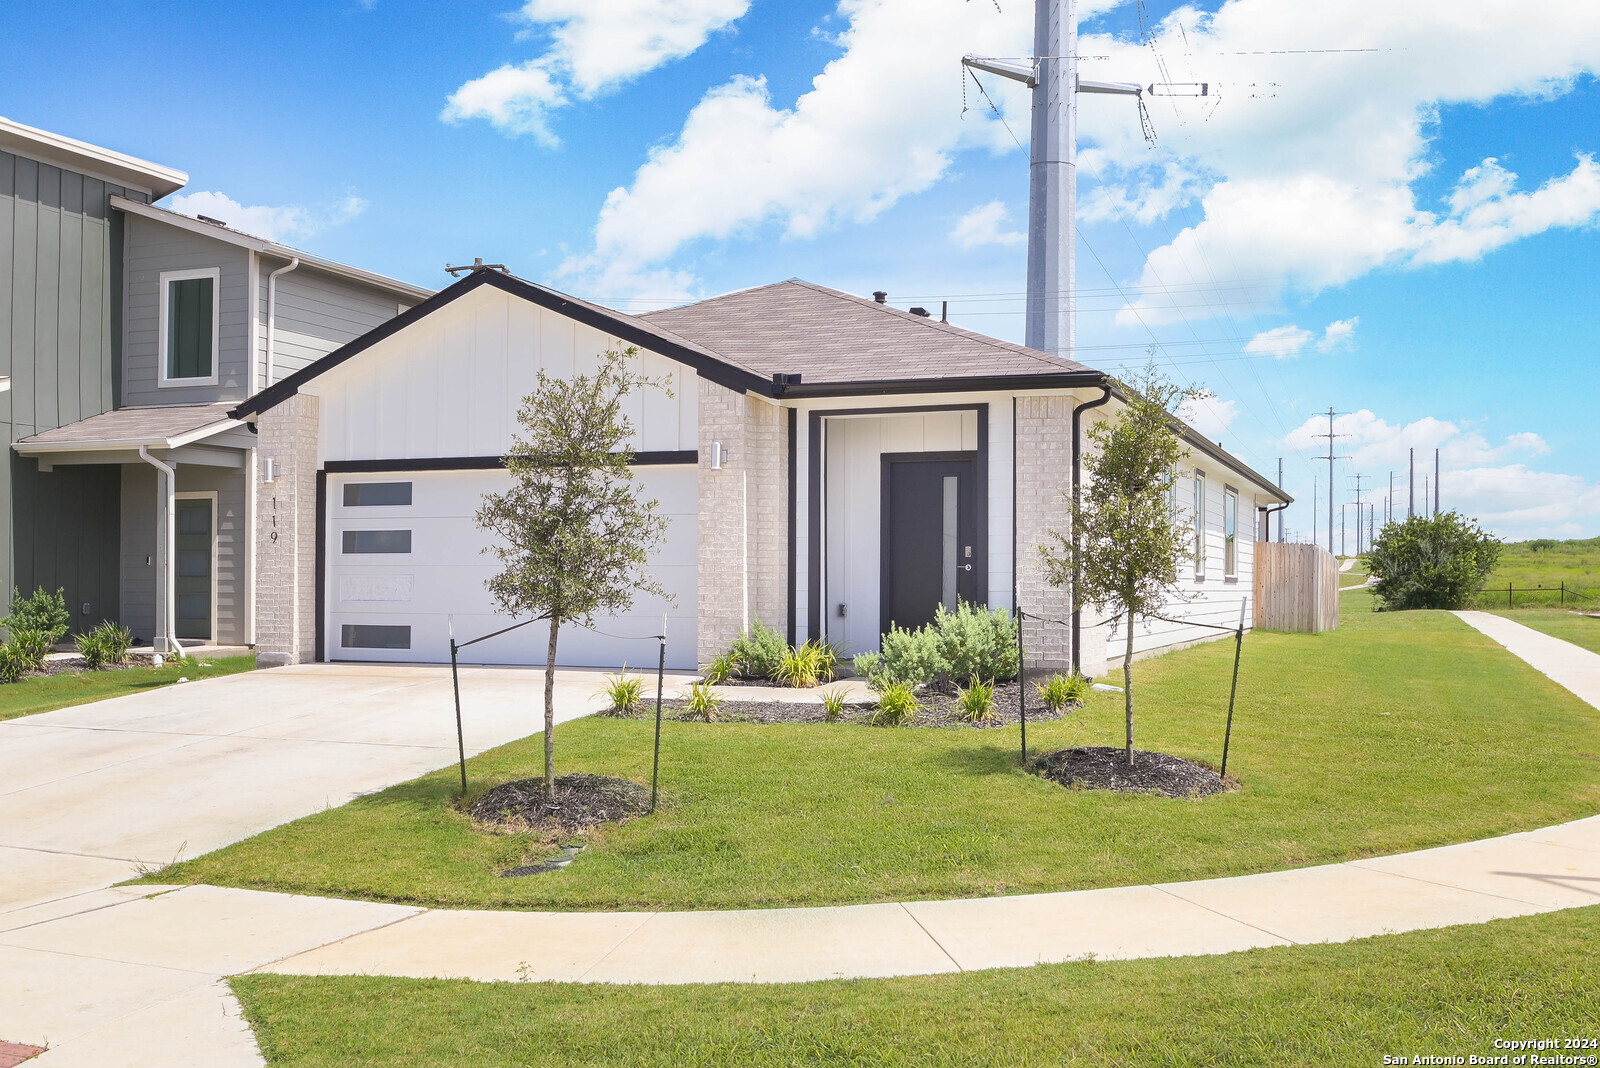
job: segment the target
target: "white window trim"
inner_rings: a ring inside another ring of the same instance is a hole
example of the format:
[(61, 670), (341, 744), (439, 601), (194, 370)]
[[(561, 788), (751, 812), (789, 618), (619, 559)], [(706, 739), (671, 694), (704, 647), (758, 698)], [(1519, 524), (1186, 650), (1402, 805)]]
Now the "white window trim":
[[(1223, 532), (1224, 546), (1224, 579), (1237, 580), (1240, 537), (1239, 510), (1239, 494), (1236, 488), (1224, 484)], [(1233, 504), (1234, 528), (1230, 568), (1227, 521), (1229, 499)]]
[[(218, 570), (220, 555), (220, 521), (218, 491), (178, 491), (174, 495), (174, 500), (207, 499), (211, 502), (211, 544), (212, 554), (210, 583), (211, 587), (210, 636), (204, 640), (210, 644), (217, 644), (219, 629), (218, 608), (220, 584)], [(174, 583), (176, 580), (176, 558), (168, 563), (174, 570)], [(172, 618), (176, 620), (176, 603), (172, 607)]]
[[(219, 381), (220, 289), (220, 269), (216, 267), (161, 272), (159, 276), (158, 357), (158, 386), (164, 388), (217, 385)], [(209, 377), (174, 378), (168, 376), (169, 283), (193, 279), (210, 278), (213, 282), (213, 291), (211, 352), (212, 372)]]
[(1205, 514), (1206, 475), (1203, 471), (1197, 469), (1192, 472), (1193, 482), (1193, 517), (1195, 529), (1195, 545), (1194, 576), (1197, 581), (1204, 580), (1206, 573), (1206, 554), (1207, 542), (1205, 528)]

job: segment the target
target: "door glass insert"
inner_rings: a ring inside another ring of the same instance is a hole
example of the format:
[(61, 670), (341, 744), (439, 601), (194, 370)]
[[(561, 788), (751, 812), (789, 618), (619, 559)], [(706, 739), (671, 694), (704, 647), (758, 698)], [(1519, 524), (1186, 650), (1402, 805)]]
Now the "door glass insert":
[(959, 475), (945, 475), (942, 480), (943, 491), (942, 514), (942, 582), (941, 603), (949, 610), (956, 610), (958, 598), (957, 590), (958, 546), (959, 538), (958, 521)]

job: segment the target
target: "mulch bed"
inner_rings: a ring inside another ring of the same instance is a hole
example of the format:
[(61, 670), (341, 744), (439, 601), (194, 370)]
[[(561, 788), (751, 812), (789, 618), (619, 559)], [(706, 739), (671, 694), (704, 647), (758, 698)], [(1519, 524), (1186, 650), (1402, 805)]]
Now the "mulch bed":
[[(988, 729), (1012, 726), (1019, 722), (1019, 683), (1014, 681), (996, 684), (993, 717), (983, 722), (969, 722), (959, 716), (954, 685), (938, 688), (926, 688), (918, 694), (924, 707), (910, 726)], [(808, 702), (724, 700), (716, 710), (717, 721), (769, 724), (778, 723), (823, 723), (828, 722), (819, 698)], [(1030, 694), (1026, 712), (1030, 722), (1059, 719), (1077, 706), (1070, 706), (1062, 712), (1053, 712), (1038, 701), (1036, 694)], [(869, 724), (876, 707), (870, 704), (850, 704), (837, 722)], [(689, 719), (686, 702), (679, 700), (663, 701), (663, 710), (674, 718)]]
[(1130, 768), (1123, 748), (1101, 747), (1081, 747), (1061, 750), (1041, 756), (1032, 762), (1030, 770), (1063, 786), (1080, 789), (1100, 789), (1130, 793), (1158, 794), (1169, 797), (1191, 799), (1213, 795), (1237, 788), (1237, 784), (1225, 781), (1216, 771), (1199, 764), (1164, 753), (1134, 750), (1134, 762)]
[[(91, 670), (87, 660), (79, 655), (74, 657), (46, 660), (40, 671), (30, 673), (30, 675), (52, 676), (66, 674), (78, 674)], [(107, 665), (98, 670), (114, 671), (136, 668), (148, 668), (152, 666), (153, 653), (133, 651), (129, 655), (129, 661), (123, 664)]]
[(568, 836), (580, 834), (597, 825), (619, 822), (648, 811), (650, 803), (650, 789), (626, 779), (581, 773), (557, 776), (554, 797), (548, 795), (543, 778), (526, 779), (505, 783), (488, 790), (469, 807), (468, 812), (476, 821), (496, 831), (540, 834), (548, 836)]

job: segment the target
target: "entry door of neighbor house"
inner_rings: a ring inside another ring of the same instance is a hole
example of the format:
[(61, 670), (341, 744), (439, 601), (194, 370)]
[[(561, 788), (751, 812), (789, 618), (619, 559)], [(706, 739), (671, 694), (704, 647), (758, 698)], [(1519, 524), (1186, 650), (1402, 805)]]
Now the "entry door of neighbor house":
[(176, 634), (178, 638), (212, 640), (213, 634), (215, 531), (215, 497), (208, 495), (179, 496), (176, 502)]
[(958, 600), (981, 601), (980, 581), (985, 571), (980, 555), (977, 486), (977, 452), (931, 452), (882, 455), (882, 484), (880, 614), (883, 633), (893, 624), (908, 630), (932, 621), (939, 604), (954, 610)]

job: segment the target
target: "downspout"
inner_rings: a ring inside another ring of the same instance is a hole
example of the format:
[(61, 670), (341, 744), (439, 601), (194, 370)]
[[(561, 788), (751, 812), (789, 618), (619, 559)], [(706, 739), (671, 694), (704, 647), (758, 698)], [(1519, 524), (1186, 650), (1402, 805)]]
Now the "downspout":
[[(1280, 513), (1290, 505), (1286, 503), (1279, 505), (1262, 509), (1266, 517), (1267, 535), (1266, 541), (1271, 542), (1271, 518), (1274, 514)], [(1283, 539), (1283, 531), (1280, 518), (1279, 525), (1279, 535), (1277, 540), (1282, 543)]]
[[(1102, 397), (1073, 407), (1071, 435), (1072, 450), (1071, 473), (1074, 511), (1072, 536), (1075, 549), (1081, 548), (1077, 532), (1076, 512), (1081, 500), (1081, 416), (1084, 411), (1100, 407), (1108, 403), (1112, 395), (1112, 386), (1104, 383)], [(1081, 671), (1081, 609), (1077, 606), (1078, 596), (1078, 575), (1074, 568), (1072, 595), (1074, 603), (1072, 618), (1071, 653), (1071, 670), (1076, 673)]]
[(267, 320), (264, 389), (273, 385), (275, 346), (276, 286), (279, 275), (294, 271), (300, 264), (300, 259), (295, 255), (287, 265), (270, 272), (268, 280)]
[(166, 477), (166, 491), (160, 495), (166, 518), (165, 573), (160, 577), (165, 593), (165, 612), (156, 636), (165, 638), (168, 654), (179, 651), (176, 636), (175, 579), (175, 510), (176, 477), (175, 468), (153, 457), (144, 445), (140, 445), (138, 451), (141, 459), (154, 467)]

